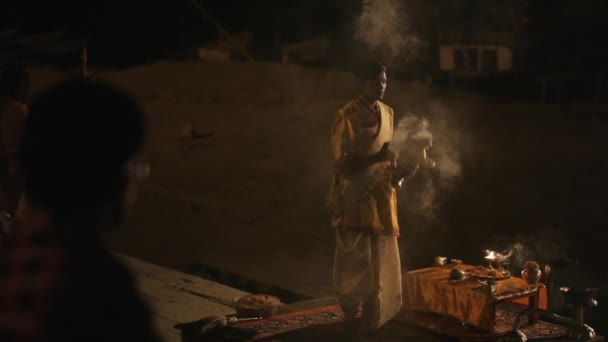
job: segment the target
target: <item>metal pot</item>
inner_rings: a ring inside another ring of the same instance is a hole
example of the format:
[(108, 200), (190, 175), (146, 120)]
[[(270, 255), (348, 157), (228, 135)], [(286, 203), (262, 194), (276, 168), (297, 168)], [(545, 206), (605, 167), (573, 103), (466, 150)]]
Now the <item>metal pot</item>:
[(532, 269), (524, 268), (521, 273), (521, 275), (522, 279), (526, 281), (526, 283), (530, 284), (531, 285), (537, 285), (540, 280), (542, 275), (542, 271), (539, 269)]

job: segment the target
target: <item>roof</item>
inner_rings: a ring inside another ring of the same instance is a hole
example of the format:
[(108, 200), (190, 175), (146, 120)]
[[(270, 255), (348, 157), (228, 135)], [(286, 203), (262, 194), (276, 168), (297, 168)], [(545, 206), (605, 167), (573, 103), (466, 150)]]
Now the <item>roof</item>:
[(492, 45), (511, 45), (514, 40), (514, 34), (510, 32), (477, 31), (475, 31), (470, 34), (466, 34), (462, 31), (445, 31), (440, 33), (440, 44), (469, 44)]

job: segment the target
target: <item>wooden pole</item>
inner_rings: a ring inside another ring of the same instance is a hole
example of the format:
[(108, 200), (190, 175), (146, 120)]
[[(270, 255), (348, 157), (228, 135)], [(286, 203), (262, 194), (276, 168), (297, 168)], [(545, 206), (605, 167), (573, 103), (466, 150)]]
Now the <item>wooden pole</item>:
[(602, 100), (602, 87), (604, 79), (604, 72), (605, 71), (601, 70), (600, 71), (596, 73), (595, 91), (594, 102), (599, 104)]
[(85, 80), (89, 78), (88, 67), (88, 55), (86, 46), (84, 46), (81, 51), (81, 77), (84, 81)]

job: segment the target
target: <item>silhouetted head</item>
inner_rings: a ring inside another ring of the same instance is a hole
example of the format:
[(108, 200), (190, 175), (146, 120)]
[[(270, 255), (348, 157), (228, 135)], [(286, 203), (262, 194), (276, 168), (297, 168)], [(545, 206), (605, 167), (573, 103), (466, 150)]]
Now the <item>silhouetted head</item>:
[(386, 67), (382, 63), (375, 61), (369, 61), (360, 64), (355, 68), (354, 73), (359, 92), (367, 99), (373, 101), (382, 99), (387, 85)]
[(28, 93), (29, 85), (29, 75), (26, 69), (21, 65), (12, 65), (2, 69), (0, 76), (0, 96), (4, 96), (21, 102), (25, 102)]
[(109, 85), (79, 80), (71, 80), (56, 85), (33, 98), (20, 149), (20, 154), (25, 180), (25, 192), (31, 206), (47, 209), (56, 223), (69, 226), (74, 223), (99, 224), (114, 224), (121, 221), (126, 197), (138, 173), (133, 160), (142, 146), (144, 138), (144, 118), (143, 113), (136, 101), (124, 92)]

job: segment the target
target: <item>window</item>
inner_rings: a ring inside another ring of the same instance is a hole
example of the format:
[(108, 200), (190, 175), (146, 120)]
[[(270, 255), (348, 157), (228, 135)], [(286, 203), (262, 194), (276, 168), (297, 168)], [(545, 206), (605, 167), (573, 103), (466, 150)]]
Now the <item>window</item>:
[(477, 48), (462, 48), (460, 49), (455, 49), (455, 64), (456, 70), (462, 70), (473, 71), (477, 70), (478, 64)]

